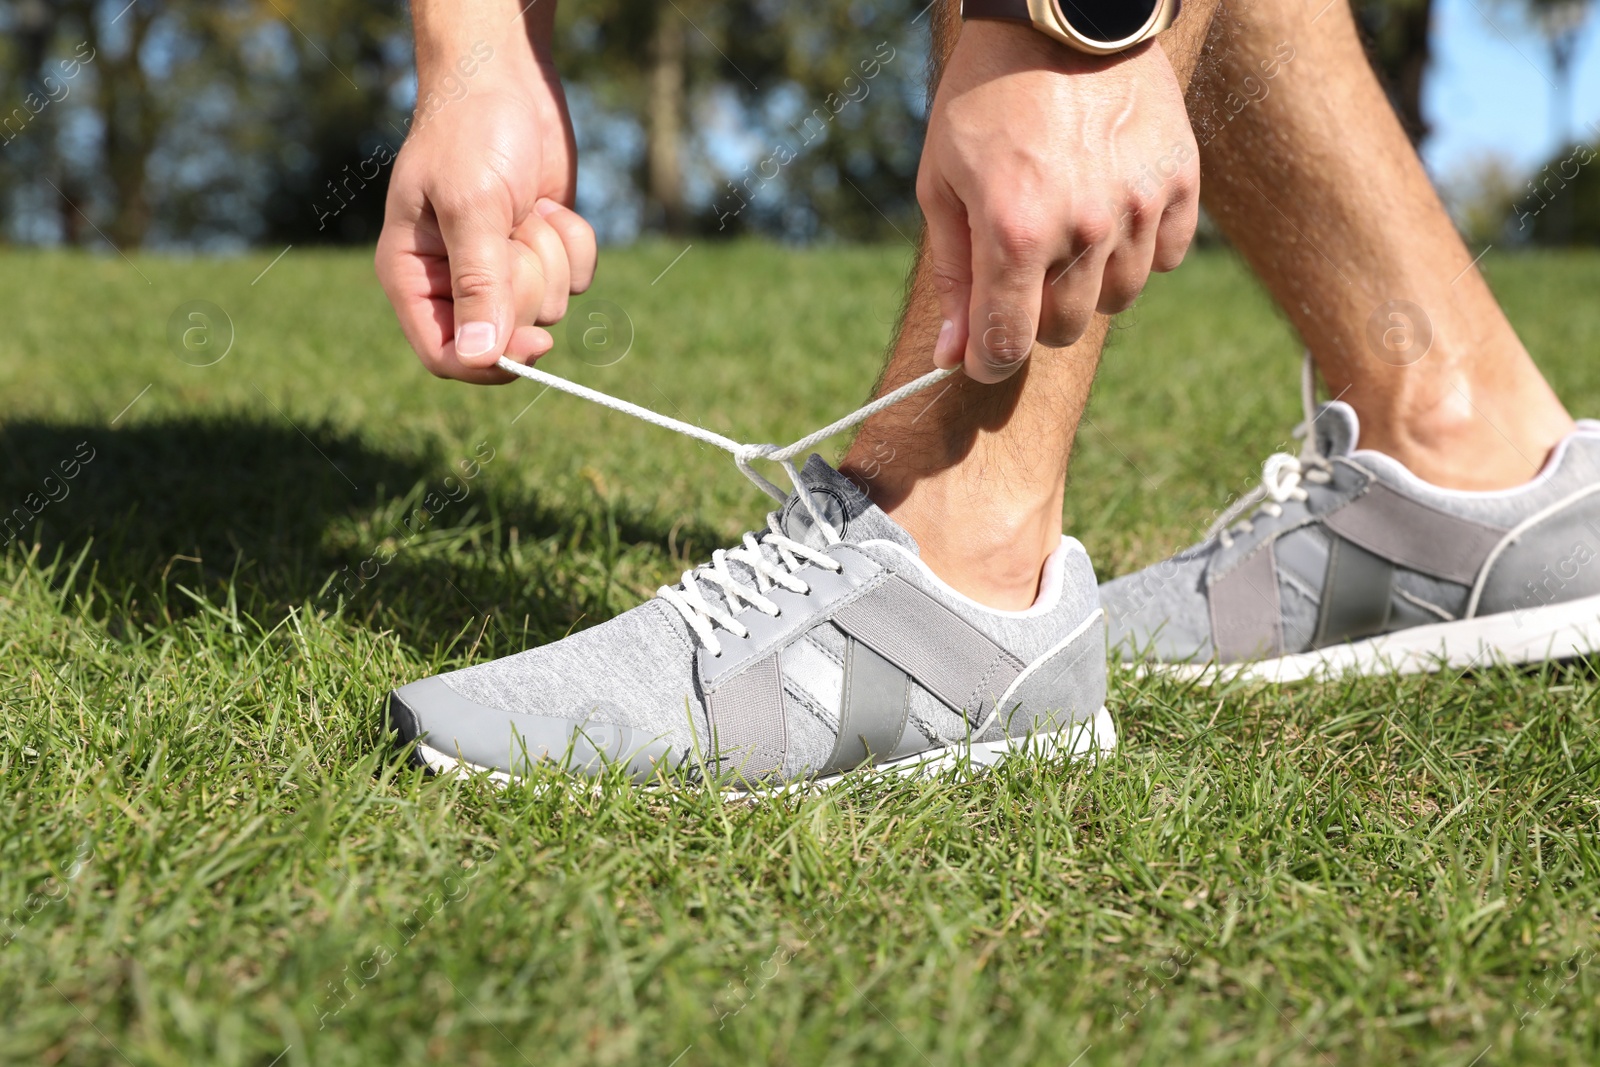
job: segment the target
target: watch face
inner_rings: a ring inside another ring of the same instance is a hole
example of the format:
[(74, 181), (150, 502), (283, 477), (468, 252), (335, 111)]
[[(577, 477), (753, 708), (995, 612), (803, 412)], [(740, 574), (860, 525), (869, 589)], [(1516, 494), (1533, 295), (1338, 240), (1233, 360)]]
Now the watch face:
[(1162, 0), (1054, 0), (1063, 21), (1074, 31), (1086, 39), (1097, 44), (1111, 45), (1126, 41), (1136, 36), (1149, 25), (1161, 5)]

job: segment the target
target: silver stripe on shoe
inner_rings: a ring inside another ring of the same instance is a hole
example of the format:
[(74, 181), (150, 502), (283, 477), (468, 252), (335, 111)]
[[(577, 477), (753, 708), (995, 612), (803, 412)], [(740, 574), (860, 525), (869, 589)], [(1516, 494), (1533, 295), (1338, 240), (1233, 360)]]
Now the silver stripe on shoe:
[(860, 641), (851, 637), (847, 644), (840, 728), (834, 750), (823, 769), (824, 774), (843, 772), (864, 764), (888, 760), (898, 748), (908, 720), (911, 688), (909, 675)]

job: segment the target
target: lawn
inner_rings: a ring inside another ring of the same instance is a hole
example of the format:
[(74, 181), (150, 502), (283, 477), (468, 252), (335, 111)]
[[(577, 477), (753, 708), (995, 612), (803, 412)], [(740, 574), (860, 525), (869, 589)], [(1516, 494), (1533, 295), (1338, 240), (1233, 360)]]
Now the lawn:
[[(474, 780), (425, 778), (384, 739), (379, 703), (394, 684), (547, 641), (613, 616), (761, 518), (765, 504), (722, 453), (524, 382), (485, 391), (430, 379), (406, 352), (364, 255), (299, 250), (223, 260), (4, 253), (0, 281), (12, 296), (0, 349), (0, 505), (38, 512), (0, 556), (0, 1005), (0, 1061), (30, 1064), (681, 1064), (1555, 1064), (1600, 1059), (1597, 675), (1585, 666), (1219, 691), (1118, 676), (1111, 693), (1123, 747), (1095, 768), (1026, 762), (974, 780), (859, 781), (823, 796), (750, 806), (706, 794), (662, 796), (610, 781), (596, 794), (539, 781), (497, 792)], [(695, 244), (614, 249), (547, 368), (746, 440), (789, 441), (863, 400), (896, 315), (907, 247), (810, 250)], [(1109, 577), (1182, 546), (1251, 478), (1298, 418), (1298, 346), (1236, 262), (1216, 251), (1157, 281), (1117, 332), (1079, 442), (1067, 521)], [(1494, 251), (1485, 266), (1531, 348), (1575, 413), (1600, 413), (1600, 256), (1520, 258)], [(211, 333), (187, 315), (196, 300), (214, 304)]]

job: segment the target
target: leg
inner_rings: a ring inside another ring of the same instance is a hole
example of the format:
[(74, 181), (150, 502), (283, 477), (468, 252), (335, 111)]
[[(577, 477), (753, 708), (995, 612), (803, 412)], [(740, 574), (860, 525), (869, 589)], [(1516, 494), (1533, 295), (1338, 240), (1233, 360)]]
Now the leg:
[[(1008, 609), (1026, 608), (1035, 598), (1042, 564), (1060, 541), (1065, 479), (1071, 444), (1089, 393), (1108, 323), (1099, 315), (1081, 340), (1062, 350), (1036, 345), (1022, 371), (998, 385), (978, 384), (960, 374), (936, 389), (930, 402), (915, 398), (867, 422), (840, 467), (918, 540), (924, 560), (947, 582), (982, 603)], [(926, 255), (921, 255), (911, 282), (899, 334), (878, 389), (886, 391), (929, 371), (942, 317)], [(1189, 0), (1177, 24), (1160, 40), (1180, 80), (1187, 85), (1194, 71), (1217, 0)], [(944, 1), (934, 11), (934, 56), (947, 58), (959, 32), (958, 4)]]
[(1361, 417), (1361, 446), (1391, 455), (1424, 480), (1456, 489), (1498, 489), (1526, 482), (1573, 424), (1502, 313), (1451, 223), (1367, 64), (1348, 7), (1283, 0), (1238, 0), (1219, 13), (1189, 97), (1203, 164), (1206, 208), (1268, 286), (1307, 344), (1330, 391), (1351, 405)]

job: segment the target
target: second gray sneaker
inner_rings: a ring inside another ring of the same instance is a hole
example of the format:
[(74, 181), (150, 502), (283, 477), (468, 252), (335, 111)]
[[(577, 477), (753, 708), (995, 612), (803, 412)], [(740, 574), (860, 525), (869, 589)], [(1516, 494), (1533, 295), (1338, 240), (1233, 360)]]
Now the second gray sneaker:
[(1353, 409), (1334, 401), (1319, 408), (1303, 455), (1276, 454), (1264, 467), (1263, 486), (1222, 519), (1205, 541), (1159, 564), (1106, 583), (1101, 589), (1115, 655), (1158, 669), (1192, 675), (1246, 675), (1275, 682), (1342, 673), (1406, 672), (1573, 657), (1600, 650), (1600, 422), (1584, 421), (1554, 449), (1540, 473), (1526, 485), (1497, 492), (1461, 492), (1429, 485), (1387, 455), (1356, 449), (1360, 429)]
[(928, 570), (910, 536), (818, 456), (802, 472), (821, 526), (796, 493), (768, 523), (646, 603), (600, 625), (541, 648), (405, 685), (390, 695), (390, 722), (434, 769), (467, 767), (512, 775), (548, 759), (589, 777), (618, 761), (642, 782), (662, 768), (686, 768), (738, 789), (837, 777), (856, 766), (915, 770), (963, 759), (985, 765), (1026, 750), (1081, 754), (1112, 748), (1116, 737), (1106, 710), (1105, 629), (1090, 561), (1079, 542), (1066, 537), (1045, 568), (1037, 605), (1022, 613), (990, 610), (962, 596)]

